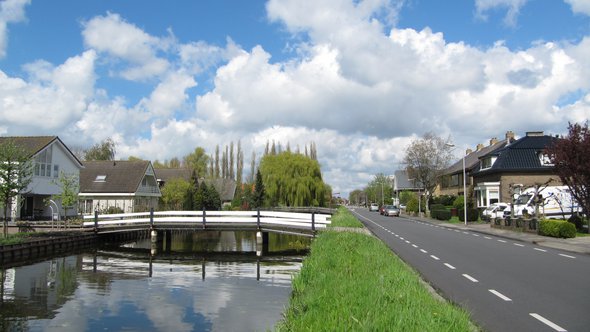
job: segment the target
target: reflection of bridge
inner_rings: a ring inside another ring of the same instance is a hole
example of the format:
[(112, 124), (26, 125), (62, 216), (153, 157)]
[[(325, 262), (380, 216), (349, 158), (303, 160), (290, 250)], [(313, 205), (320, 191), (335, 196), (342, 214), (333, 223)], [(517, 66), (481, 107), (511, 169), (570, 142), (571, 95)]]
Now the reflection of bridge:
[(262, 233), (274, 232), (314, 237), (316, 230), (324, 228), (330, 223), (330, 214), (291, 212), (267, 211), (162, 211), (154, 212), (153, 210), (149, 212), (99, 215), (97, 211), (94, 216), (85, 216), (84, 229), (91, 229), (100, 234), (150, 230), (152, 238), (156, 238), (158, 232), (176, 230), (215, 230), (238, 231), (254, 231)]

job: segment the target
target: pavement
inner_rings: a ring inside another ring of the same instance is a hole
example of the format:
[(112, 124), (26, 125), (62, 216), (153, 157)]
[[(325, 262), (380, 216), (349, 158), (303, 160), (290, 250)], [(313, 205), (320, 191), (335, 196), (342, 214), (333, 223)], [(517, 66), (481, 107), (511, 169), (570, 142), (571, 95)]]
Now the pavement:
[(440, 225), (440, 226), (496, 236), (517, 241), (529, 243), (544, 247), (563, 250), (574, 253), (586, 254), (590, 255), (590, 236), (582, 236), (574, 238), (565, 239), (549, 237), (536, 234), (504, 229), (492, 228), (490, 223), (469, 223), (466, 225), (462, 223), (458, 224), (450, 223), (428, 218), (403, 215), (403, 217), (410, 219), (417, 220)]

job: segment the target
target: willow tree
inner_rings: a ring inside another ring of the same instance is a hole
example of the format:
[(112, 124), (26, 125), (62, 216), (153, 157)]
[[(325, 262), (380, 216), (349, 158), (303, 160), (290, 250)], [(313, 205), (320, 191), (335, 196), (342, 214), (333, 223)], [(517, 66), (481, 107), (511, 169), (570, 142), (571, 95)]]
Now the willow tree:
[(259, 168), (262, 176), (267, 199), (271, 206), (276, 206), (280, 205), (289, 206), (325, 206), (330, 202), (326, 200), (327, 195), (326, 191), (328, 187), (323, 182), (319, 163), (317, 161), (305, 156), (288, 152), (284, 152), (275, 155), (271, 154), (266, 155), (262, 158)]

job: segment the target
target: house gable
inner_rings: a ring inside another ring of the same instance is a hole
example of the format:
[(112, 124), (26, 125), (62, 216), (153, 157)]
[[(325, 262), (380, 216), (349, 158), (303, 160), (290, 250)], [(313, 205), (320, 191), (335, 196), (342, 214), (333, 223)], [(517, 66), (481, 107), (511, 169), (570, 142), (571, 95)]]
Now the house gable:
[(115, 196), (143, 194), (149, 196), (162, 196), (156, 184), (155, 174), (150, 161), (89, 161), (85, 163), (85, 168), (81, 171), (80, 182), (80, 192), (81, 196), (94, 195), (111, 195)]

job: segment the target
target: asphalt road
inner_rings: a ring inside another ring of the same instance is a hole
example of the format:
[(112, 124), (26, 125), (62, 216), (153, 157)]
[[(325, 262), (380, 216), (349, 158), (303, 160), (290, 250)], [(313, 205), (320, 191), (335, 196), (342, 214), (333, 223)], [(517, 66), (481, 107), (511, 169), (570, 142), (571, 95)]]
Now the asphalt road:
[(471, 313), (473, 320), (486, 331), (590, 331), (590, 256), (571, 253), (488, 235), (462, 231), (400, 217), (385, 217), (360, 207), (351, 211), (378, 237), (447, 299), (461, 306)]

